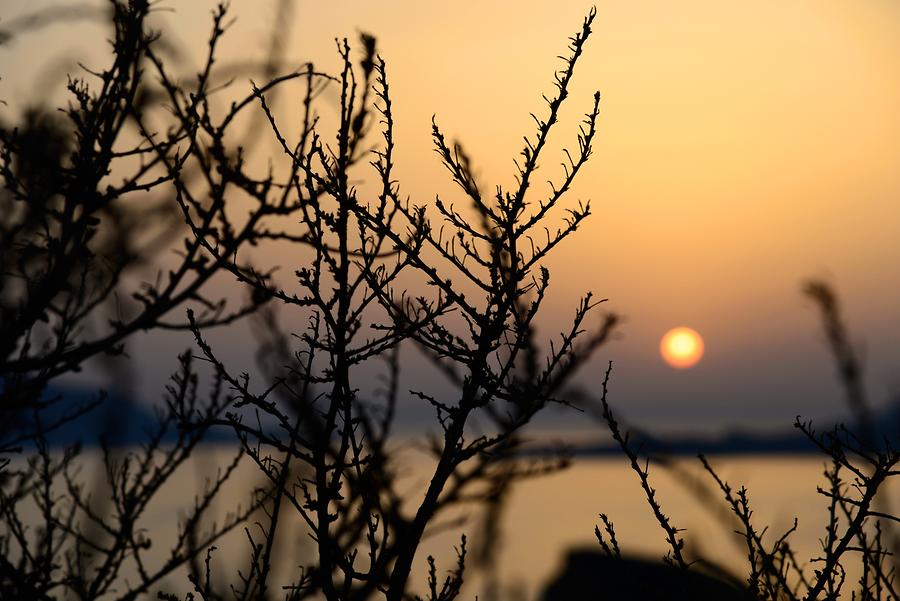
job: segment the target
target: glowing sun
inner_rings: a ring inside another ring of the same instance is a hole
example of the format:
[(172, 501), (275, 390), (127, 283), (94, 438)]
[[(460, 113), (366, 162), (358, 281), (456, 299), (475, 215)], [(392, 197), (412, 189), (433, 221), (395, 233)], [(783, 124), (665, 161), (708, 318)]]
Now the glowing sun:
[(685, 327), (678, 327), (668, 331), (660, 341), (660, 352), (664, 360), (672, 367), (682, 369), (693, 367), (702, 357), (704, 353), (704, 343), (702, 337), (695, 330)]

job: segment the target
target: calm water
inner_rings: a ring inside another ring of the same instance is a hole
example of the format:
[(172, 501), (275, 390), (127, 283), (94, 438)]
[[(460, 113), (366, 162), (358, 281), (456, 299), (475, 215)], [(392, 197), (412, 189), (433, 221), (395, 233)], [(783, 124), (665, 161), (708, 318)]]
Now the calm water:
[[(593, 531), (601, 511), (613, 519), (623, 553), (660, 558), (666, 549), (663, 533), (655, 522), (634, 474), (622, 459), (580, 459), (565, 471), (520, 483), (513, 490), (502, 524), (495, 572), (507, 599), (536, 599), (542, 587), (560, 568), (566, 551), (574, 547), (599, 549)], [(757, 526), (770, 525), (770, 536), (779, 536), (799, 517), (799, 528), (791, 539), (800, 559), (816, 557), (825, 517), (826, 500), (815, 492), (822, 480), (823, 460), (811, 457), (711, 458), (720, 473), (733, 487), (747, 486)], [(739, 538), (685, 485), (697, 476), (706, 484), (712, 483), (695, 460), (680, 460), (677, 470), (651, 466), (651, 479), (663, 507), (675, 526), (682, 529), (690, 555), (707, 557), (734, 571), (744, 569), (745, 551)], [(144, 523), (154, 538), (153, 552), (159, 562), (175, 534), (176, 516), (181, 515), (207, 477), (231, 458), (232, 449), (203, 449), (186, 469), (182, 469), (151, 507)], [(424, 585), (425, 557), (434, 554), (441, 572), (452, 567), (460, 532), (476, 533), (477, 511), (465, 511), (469, 525), (455, 526), (428, 539), (416, 560), (417, 584)], [(311, 543), (296, 519), (294, 527), (284, 533), (280, 584), (310, 557)], [(227, 575), (242, 567), (247, 556), (246, 533), (236, 532), (218, 545), (212, 572)], [(240, 502), (246, 504), (246, 489), (260, 478), (248, 461), (215, 509), (220, 515)], [(406, 458), (405, 482), (411, 500), (426, 481), (426, 461), (412, 454)], [(484, 601), (484, 574), (476, 571), (467, 578), (463, 599), (474, 599), (476, 594)], [(187, 591), (187, 581), (180, 576), (167, 581), (166, 591)], [(856, 574), (848, 569), (847, 582), (855, 582)]]
[[(544, 585), (562, 566), (566, 550), (575, 547), (599, 549), (593, 530), (601, 511), (613, 521), (623, 553), (660, 559), (667, 550), (664, 534), (653, 517), (636, 477), (624, 461), (608, 458), (578, 461), (566, 471), (518, 485), (513, 494), (503, 523), (504, 539), (499, 560), (499, 577), (514, 598), (536, 599)], [(791, 540), (800, 557), (814, 557), (819, 547), (818, 538), (825, 521), (827, 502), (815, 491), (824, 465), (820, 460), (808, 457), (729, 458), (712, 460), (720, 475), (736, 488), (741, 484), (747, 485), (757, 525), (771, 525), (771, 532), (780, 534), (792, 525), (794, 515), (800, 518), (798, 530)], [(676, 527), (686, 529), (682, 534), (692, 555), (701, 555), (737, 572), (746, 566), (746, 549), (731, 529), (720, 522), (686, 485), (692, 477), (699, 477), (705, 485), (712, 482), (695, 460), (683, 460), (678, 463), (679, 473), (651, 465), (651, 482), (664, 511)], [(428, 547), (436, 556), (440, 545), (433, 542)], [(478, 592), (478, 583), (472, 583), (471, 597)]]

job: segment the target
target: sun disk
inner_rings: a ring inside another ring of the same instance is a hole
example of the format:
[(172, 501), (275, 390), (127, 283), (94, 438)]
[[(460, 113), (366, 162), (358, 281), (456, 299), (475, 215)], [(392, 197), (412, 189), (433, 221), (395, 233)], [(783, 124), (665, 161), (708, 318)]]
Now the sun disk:
[(680, 369), (685, 369), (694, 366), (702, 357), (704, 353), (704, 341), (697, 331), (687, 327), (678, 327), (668, 331), (663, 337), (660, 343), (660, 352), (663, 358), (670, 366)]

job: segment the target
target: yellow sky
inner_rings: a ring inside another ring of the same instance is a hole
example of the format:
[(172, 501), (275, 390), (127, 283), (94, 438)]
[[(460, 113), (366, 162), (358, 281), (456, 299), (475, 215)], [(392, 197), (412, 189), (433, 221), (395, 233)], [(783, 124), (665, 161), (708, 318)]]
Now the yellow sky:
[[(550, 263), (555, 283), (549, 332), (563, 324), (579, 294), (590, 289), (627, 316), (623, 339), (603, 354), (618, 361), (620, 391), (636, 408), (692, 405), (742, 417), (751, 403), (776, 412), (786, 398), (799, 399), (788, 415), (822, 404), (838, 409), (827, 355), (821, 348), (815, 313), (798, 293), (802, 278), (825, 275), (839, 287), (857, 338), (866, 339), (873, 391), (883, 396), (900, 382), (892, 379), (900, 346), (900, 74), (900, 4), (883, 0), (685, 0), (617, 0), (599, 2), (595, 32), (576, 74), (571, 96), (552, 150), (574, 143), (575, 128), (595, 88), (602, 92), (600, 126), (594, 154), (570, 198), (592, 199), (594, 217)], [(530, 133), (530, 111), (540, 111), (557, 58), (591, 5), (583, 2), (433, 2), (336, 0), (297, 3), (290, 56), (334, 67), (333, 38), (363, 30), (377, 34), (389, 69), (397, 119), (397, 175), (405, 192), (422, 201), (455, 194), (430, 147), (430, 121), (433, 113), (449, 135), (465, 143), (487, 188), (512, 181), (513, 165), (523, 134)], [(22, 59), (95, 43), (96, 29), (53, 28), (0, 52), (3, 99), (29, 89)], [(276, 2), (233, 1), (239, 20), (223, 47), (225, 60), (262, 54)], [(697, 368), (676, 373), (663, 365), (656, 351), (661, 334), (675, 325), (688, 325), (704, 335), (707, 355)], [(188, 45), (200, 52), (205, 42), (210, 2), (167, 2), (177, 12), (163, 15)], [(16, 15), (35, 3), (11, 0), (4, 12)], [(546, 178), (558, 174), (555, 160), (544, 160)]]

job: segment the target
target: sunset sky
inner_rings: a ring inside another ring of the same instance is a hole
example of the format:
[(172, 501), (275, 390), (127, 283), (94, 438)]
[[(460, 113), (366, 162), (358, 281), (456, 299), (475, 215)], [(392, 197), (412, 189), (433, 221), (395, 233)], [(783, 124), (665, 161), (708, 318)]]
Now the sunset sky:
[[(603, 95), (595, 151), (568, 201), (592, 200), (593, 217), (549, 262), (553, 283), (542, 331), (548, 337), (567, 325), (579, 296), (590, 289), (626, 318), (618, 340), (601, 350), (579, 381), (587, 388), (596, 388), (604, 362), (614, 360), (613, 403), (636, 422), (659, 426), (788, 425), (797, 414), (820, 418), (842, 412), (841, 398), (814, 306), (799, 293), (805, 278), (822, 277), (838, 289), (851, 330), (864, 351), (872, 400), (881, 404), (900, 390), (900, 3), (884, 0), (685, 0), (616, 0), (597, 3), (597, 19), (551, 151), (574, 145), (577, 125), (596, 89)], [(294, 4), (288, 61), (296, 68), (309, 59), (328, 71), (336, 67), (335, 36), (355, 38), (360, 30), (375, 34), (388, 67), (396, 114), (397, 176), (403, 192), (421, 202), (457, 196), (430, 145), (431, 115), (470, 152), (483, 188), (510, 184), (523, 135), (532, 132), (531, 111), (541, 115), (559, 55), (591, 6), (584, 2), (367, 2), (336, 0)], [(27, 97), (62, 102), (62, 82), (51, 74), (76, 70), (73, 60), (100, 61), (105, 31), (87, 21), (46, 28), (0, 48), (0, 114), (15, 115)], [(263, 57), (277, 2), (232, 1), (237, 21), (222, 44), (222, 62)], [(210, 2), (169, 2), (156, 18), (188, 49), (183, 72), (194, 71), (208, 37)], [(706, 354), (694, 368), (673, 370), (659, 355), (660, 337), (675, 326), (689, 326), (704, 336)], [(175, 361), (156, 361), (153, 350), (171, 345), (157, 336), (138, 345), (148, 358), (143, 396), (151, 400)], [(50, 2), (5, 0), (4, 21)], [(544, 179), (560, 173), (555, 159), (544, 161)], [(292, 99), (280, 97), (280, 110), (290, 112)], [(237, 362), (241, 351), (232, 344), (228, 355)], [(290, 268), (290, 256), (271, 259)], [(236, 80), (234, 87), (249, 90), (249, 82)]]

